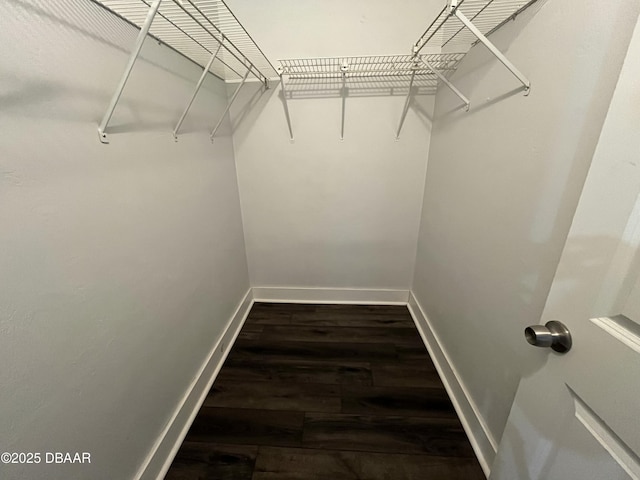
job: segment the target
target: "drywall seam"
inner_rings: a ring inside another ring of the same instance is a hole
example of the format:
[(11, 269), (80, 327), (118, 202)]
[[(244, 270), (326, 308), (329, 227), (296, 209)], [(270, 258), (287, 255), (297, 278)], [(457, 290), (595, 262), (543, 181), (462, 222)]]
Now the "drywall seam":
[(254, 302), (251, 288), (249, 288), (227, 325), (223, 333), (215, 343), (205, 361), (194, 378), (165, 428), (160, 435), (135, 477), (136, 480), (163, 479), (207, 395), (243, 325), (249, 313)]
[(418, 330), (450, 398), (484, 472), (488, 479), (490, 472), (490, 466), (497, 452), (497, 443), (489, 429), (446, 352), (439, 338), (432, 328), (429, 320), (412, 292), (409, 295), (408, 307)]
[(253, 297), (255, 302), (262, 301), (276, 303), (321, 303), (344, 304), (364, 304), (407, 305), (409, 294), (408, 290), (375, 289), (315, 288), (283, 287), (253, 287)]

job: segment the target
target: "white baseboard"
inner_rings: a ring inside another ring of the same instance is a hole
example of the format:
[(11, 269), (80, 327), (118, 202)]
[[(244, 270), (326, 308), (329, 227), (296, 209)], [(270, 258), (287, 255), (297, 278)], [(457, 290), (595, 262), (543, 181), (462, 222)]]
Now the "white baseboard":
[(382, 290), (348, 289), (310, 288), (264, 287), (253, 287), (253, 294), (255, 302), (270, 302), (275, 303), (279, 302), (294, 303), (322, 303), (345, 304), (366, 304), (407, 305), (409, 294), (409, 290)]
[(418, 330), (425, 344), (470, 441), (481, 466), (488, 479), (490, 472), (490, 467), (496, 454), (498, 445), (479, 412), (478, 408), (468, 392), (454, 366), (451, 362), (440, 340), (430, 324), (429, 320), (412, 292), (409, 295), (408, 308), (416, 324)]
[(159, 437), (135, 478), (137, 480), (160, 480), (164, 478), (192, 423), (206, 397), (248, 315), (253, 303), (252, 289), (249, 289), (230, 320), (222, 335), (215, 344), (185, 394), (166, 427)]

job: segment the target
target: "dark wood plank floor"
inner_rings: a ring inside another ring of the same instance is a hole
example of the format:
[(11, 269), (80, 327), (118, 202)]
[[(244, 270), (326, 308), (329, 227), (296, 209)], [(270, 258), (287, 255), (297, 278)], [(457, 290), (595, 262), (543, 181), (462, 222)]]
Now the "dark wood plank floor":
[(256, 303), (166, 476), (168, 480), (442, 480), (472, 480), (485, 478), (443, 386), (405, 306), (308, 305)]

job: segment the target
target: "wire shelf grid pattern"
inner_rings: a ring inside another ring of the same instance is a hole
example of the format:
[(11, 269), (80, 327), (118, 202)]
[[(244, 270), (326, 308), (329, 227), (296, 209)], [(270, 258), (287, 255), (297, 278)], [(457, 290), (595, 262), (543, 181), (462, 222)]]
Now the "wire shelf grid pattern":
[[(291, 100), (309, 98), (340, 98), (346, 93), (350, 97), (406, 96), (409, 92), (410, 75), (403, 74), (395, 76), (357, 77), (347, 78), (344, 84), (341, 79), (337, 77), (293, 79), (287, 82), (285, 94), (287, 99)], [(435, 95), (438, 85), (438, 79), (432, 75), (417, 74), (414, 79), (411, 90), (414, 95)]]
[[(405, 76), (414, 73), (418, 76), (433, 76), (433, 72), (411, 55), (393, 55), (389, 56), (368, 56), (292, 59), (279, 60), (281, 67), (280, 72), (287, 75), (290, 80), (299, 79), (326, 78), (340, 78), (344, 75), (347, 79), (368, 77)], [(429, 54), (420, 56), (445, 76), (451, 74), (457, 67), (464, 54), (456, 53), (446, 54)]]
[[(215, 75), (224, 80), (232, 80), (241, 79), (248, 68), (252, 68), (252, 74), (262, 81), (278, 76), (275, 69), (223, 0), (163, 0), (151, 26), (149, 34), (192, 60), (204, 68), (222, 40), (223, 44), (210, 70)], [(139, 27), (143, 24), (153, 0), (95, 0), (100, 4)]]
[[(486, 36), (494, 31), (537, 0), (459, 0), (457, 8)], [(452, 19), (448, 6), (445, 6), (440, 13), (416, 42), (416, 46), (420, 48), (428, 46), (444, 48), (458, 52), (467, 52), (472, 45), (476, 42), (477, 38), (456, 19)]]

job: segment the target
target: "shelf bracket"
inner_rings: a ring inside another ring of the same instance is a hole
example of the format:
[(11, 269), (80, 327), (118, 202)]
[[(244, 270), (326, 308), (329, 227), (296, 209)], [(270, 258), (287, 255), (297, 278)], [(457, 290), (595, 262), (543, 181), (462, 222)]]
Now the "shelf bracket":
[(411, 74), (408, 93), (405, 102), (399, 125), (397, 131), (396, 136), (396, 140), (399, 140), (399, 136), (405, 120), (409, 108), (411, 96), (415, 75), (415, 68)]
[(250, 67), (248, 67), (246, 72), (241, 82), (235, 91), (232, 97), (228, 102), (226, 107), (218, 122), (212, 131), (210, 136), (212, 142), (217, 131), (221, 125), (225, 117), (229, 111), (232, 105), (246, 81), (248, 76), (252, 71)]
[[(191, 0), (172, 0), (175, 5), (177, 6), (188, 16), (205, 31), (219, 42), (224, 43), (225, 39), (229, 45), (224, 45), (225, 50), (246, 67), (248, 63), (250, 70), (257, 79), (261, 82), (266, 82), (267, 78), (258, 69), (242, 52), (239, 48), (230, 41), (220, 28), (216, 26), (202, 10)], [(183, 5), (185, 1), (217, 32), (221, 39), (219, 39)], [(242, 58), (237, 57), (239, 56), (233, 51), (236, 50)]]
[(222, 42), (220, 42), (217, 48), (206, 65), (198, 81), (194, 91), (191, 98), (186, 107), (175, 128), (173, 132), (174, 139), (178, 140), (177, 139), (178, 132), (192, 105), (208, 73), (222, 46)]
[(344, 140), (345, 117), (346, 99), (347, 94), (346, 79), (346, 75), (345, 71), (349, 68), (343, 65), (341, 68), (343, 70), (342, 75), (342, 82), (341, 95), (342, 99), (341, 120), (341, 126), (340, 141)]
[(465, 107), (466, 111), (469, 111), (470, 101), (443, 75), (425, 59), (419, 56), (419, 60), (432, 72), (448, 87), (465, 103)]
[(457, 7), (457, 0), (451, 0), (450, 9), (451, 14), (456, 16), (464, 26), (472, 32), (480, 42), (484, 44), (499, 61), (524, 85), (525, 95), (529, 94), (531, 86), (530, 82), (487, 38), (480, 31)]
[(288, 127), (291, 142), (294, 142), (294, 137), (292, 129), (292, 125), (288, 106), (287, 99), (287, 95), (286, 88), (283, 76), (283, 69), (279, 67), (279, 72), (281, 88), (282, 98), (284, 111)]
[(139, 33), (135, 44), (127, 65), (106, 112), (98, 128), (99, 138), (102, 143), (107, 144), (109, 143), (106, 129), (124, 89), (132, 70), (141, 50), (154, 18), (158, 10), (162, 0), (155, 0), (150, 7), (143, 25)]

